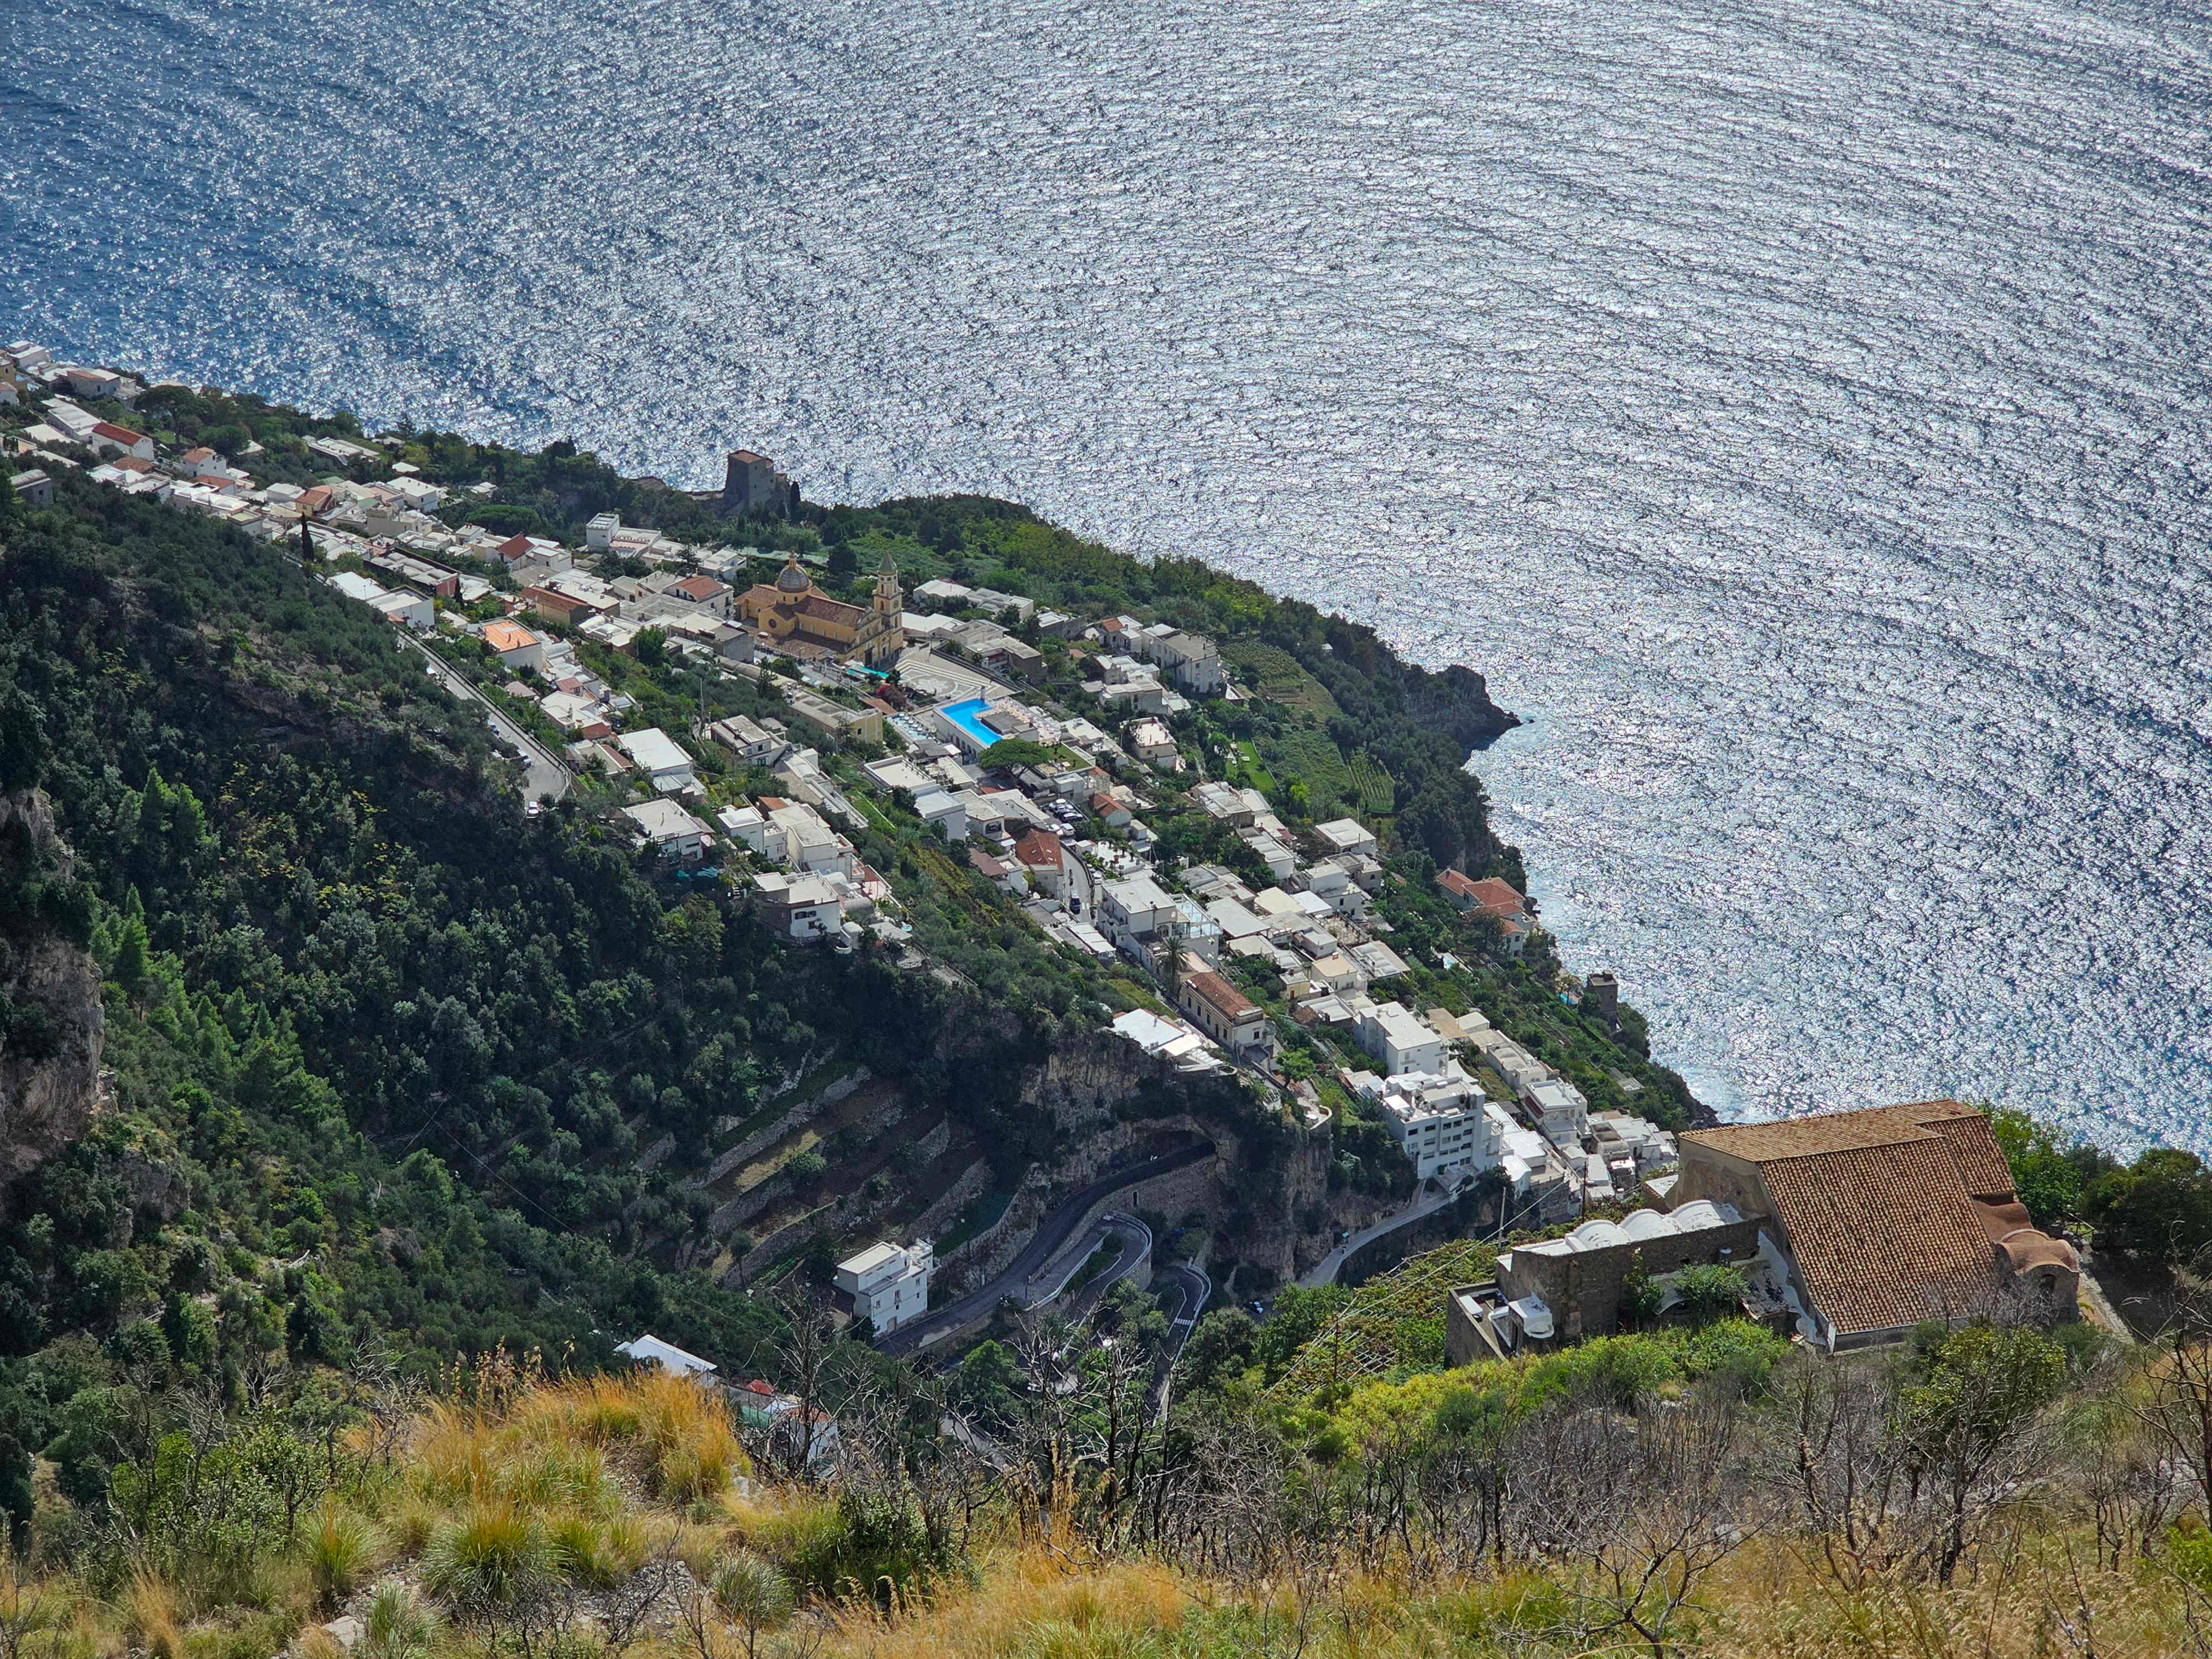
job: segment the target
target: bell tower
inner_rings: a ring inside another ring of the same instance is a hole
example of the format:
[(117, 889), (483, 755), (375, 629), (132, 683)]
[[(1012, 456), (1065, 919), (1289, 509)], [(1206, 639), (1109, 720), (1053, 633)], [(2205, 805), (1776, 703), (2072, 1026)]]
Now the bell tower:
[(902, 612), (902, 591), (898, 580), (896, 568), (888, 550), (881, 560), (875, 580), (873, 609), (878, 614), (896, 617)]

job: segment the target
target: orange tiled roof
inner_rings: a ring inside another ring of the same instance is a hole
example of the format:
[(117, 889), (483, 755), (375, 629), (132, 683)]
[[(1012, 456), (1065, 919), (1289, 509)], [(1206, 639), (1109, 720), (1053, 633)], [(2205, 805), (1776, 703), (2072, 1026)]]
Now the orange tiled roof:
[(1058, 869), (1062, 866), (1062, 848), (1058, 837), (1040, 830), (1032, 828), (1023, 834), (1016, 842), (1016, 856), (1024, 866)]
[(1192, 993), (1210, 1005), (1227, 1020), (1234, 1022), (1249, 1016), (1257, 1006), (1218, 973), (1206, 970), (1188, 974), (1184, 981)]
[(1897, 1328), (1931, 1317), (1956, 1316), (1984, 1307), (1995, 1291), (1994, 1261), (1954, 1160), (1940, 1136), (1857, 1146), (1765, 1164), (1762, 1176), (1814, 1305), (1839, 1333)]
[(495, 651), (502, 653), (526, 648), (538, 644), (537, 636), (513, 622), (495, 621), (486, 625), (483, 636)]
[(1995, 1293), (1995, 1266), (1982, 1211), (2013, 1202), (2012, 1178), (1984, 1113), (1954, 1101), (1936, 1101), (1684, 1133), (1681, 1142), (1755, 1164), (1814, 1304), (1839, 1333), (1888, 1328), (1978, 1309)]

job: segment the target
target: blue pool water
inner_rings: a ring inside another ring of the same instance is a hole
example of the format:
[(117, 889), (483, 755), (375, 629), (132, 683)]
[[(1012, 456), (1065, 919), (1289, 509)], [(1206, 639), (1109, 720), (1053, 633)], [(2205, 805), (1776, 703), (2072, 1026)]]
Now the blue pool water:
[(937, 712), (975, 740), (981, 749), (988, 749), (1000, 739), (1000, 734), (983, 724), (981, 717), (989, 708), (988, 701), (981, 698), (973, 698), (940, 707)]

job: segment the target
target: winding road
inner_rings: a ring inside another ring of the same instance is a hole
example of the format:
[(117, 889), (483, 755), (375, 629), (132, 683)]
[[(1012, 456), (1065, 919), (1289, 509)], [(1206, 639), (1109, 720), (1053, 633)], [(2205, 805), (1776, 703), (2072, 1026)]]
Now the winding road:
[(1466, 1181), (1441, 1190), (1431, 1190), (1434, 1177), (1424, 1182), (1405, 1207), (1350, 1237), (1297, 1279), (1300, 1286), (1316, 1287), (1333, 1284), (1347, 1260), (1367, 1244), (1391, 1232), (1420, 1220), (1449, 1205), (1459, 1194)]
[(878, 1345), (882, 1352), (907, 1355), (992, 1313), (1001, 1302), (1021, 1292), (1024, 1301), (1030, 1282), (1064, 1248), (1103, 1198), (1158, 1176), (1189, 1168), (1216, 1155), (1212, 1142), (1201, 1140), (1136, 1165), (1104, 1174), (1055, 1206), (1042, 1219), (1030, 1240), (1002, 1272), (979, 1290), (893, 1333)]
[(1180, 1295), (1170, 1321), (1168, 1340), (1158, 1363), (1153, 1388), (1152, 1410), (1157, 1413), (1166, 1410), (1174, 1370), (1210, 1297), (1212, 1289), (1209, 1276), (1194, 1263), (1175, 1262), (1163, 1269), (1162, 1275)]
[(423, 642), (410, 636), (407, 641), (423, 655), (430, 672), (457, 699), (475, 703), (485, 714), (489, 724), (524, 763), (526, 776), (523, 795), (526, 805), (549, 796), (556, 801), (567, 794), (574, 776), (560, 760), (490, 702), (458, 672), (435, 655)]

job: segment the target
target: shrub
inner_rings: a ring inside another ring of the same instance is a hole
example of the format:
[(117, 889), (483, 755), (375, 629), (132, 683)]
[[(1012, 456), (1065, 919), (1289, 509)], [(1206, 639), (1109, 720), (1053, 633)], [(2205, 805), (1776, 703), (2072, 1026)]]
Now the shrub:
[(335, 1506), (325, 1507), (307, 1537), (306, 1551), (310, 1576), (322, 1607), (331, 1607), (349, 1595), (374, 1562), (376, 1538), (368, 1521), (352, 1511)]
[(556, 1561), (542, 1525), (506, 1504), (476, 1504), (465, 1516), (438, 1531), (424, 1559), (424, 1581), (434, 1595), (466, 1615), (526, 1601), (552, 1577)]
[(788, 1583), (773, 1565), (757, 1555), (745, 1553), (724, 1563), (713, 1576), (712, 1592), (717, 1607), (723, 1615), (744, 1631), (748, 1659), (754, 1654), (759, 1632), (778, 1627), (791, 1613), (793, 1600)]
[(781, 1568), (793, 1581), (826, 1587), (834, 1583), (836, 1564), (845, 1553), (850, 1534), (846, 1516), (836, 1502), (827, 1498), (798, 1497), (774, 1508), (744, 1504), (733, 1507), (732, 1515), (738, 1541)]
[(368, 1610), (361, 1650), (365, 1659), (428, 1659), (437, 1630), (434, 1611), (422, 1606), (406, 1586), (390, 1583), (379, 1589)]

